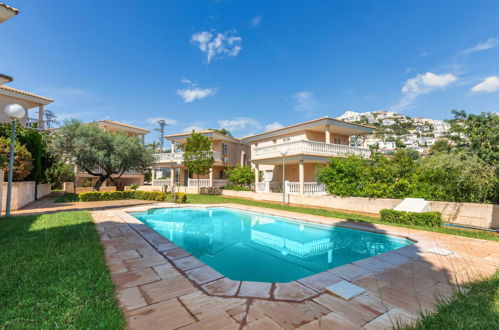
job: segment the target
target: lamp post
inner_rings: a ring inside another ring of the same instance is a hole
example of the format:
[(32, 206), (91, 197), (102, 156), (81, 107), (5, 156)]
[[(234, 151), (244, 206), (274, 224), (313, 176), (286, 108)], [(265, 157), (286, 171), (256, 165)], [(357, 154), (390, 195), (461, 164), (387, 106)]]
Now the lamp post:
[(25, 109), (21, 105), (17, 104), (8, 104), (4, 109), (5, 114), (11, 119), (12, 131), (11, 137), (10, 156), (9, 162), (8, 181), (8, 186), (6, 200), (6, 212), (5, 216), (8, 217), (10, 216), (11, 204), (12, 180), (13, 180), (14, 154), (15, 144), (15, 136), (16, 120), (23, 118), (25, 115)]
[(285, 156), (286, 156), (288, 152), (287, 148), (284, 147), (279, 151), (282, 156), (282, 180), (283, 184), (282, 199), (282, 205), (285, 205), (285, 191), (286, 187), (285, 182)]

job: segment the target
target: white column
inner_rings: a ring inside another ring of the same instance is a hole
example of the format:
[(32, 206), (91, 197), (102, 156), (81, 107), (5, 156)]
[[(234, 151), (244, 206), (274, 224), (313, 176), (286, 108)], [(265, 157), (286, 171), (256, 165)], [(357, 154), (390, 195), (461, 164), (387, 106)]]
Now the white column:
[(259, 181), (259, 164), (255, 164), (255, 191), (257, 191), (257, 184)]
[(330, 125), (326, 125), (325, 136), (325, 142), (329, 144), (330, 142), (331, 144), (331, 134)]
[(153, 187), (154, 185), (154, 183), (156, 179), (156, 171), (154, 167), (153, 167), (151, 171), (151, 178), (152, 182), (151, 183)]
[(40, 105), (39, 107), (38, 120), (38, 127), (39, 129), (43, 129), (44, 127), (43, 112), (44, 114), (44, 105)]
[(174, 179), (175, 173), (174, 168), (172, 165), (170, 168), (170, 184), (172, 188), (174, 186), (175, 178)]
[(210, 168), (209, 173), (209, 186), (212, 187), (213, 185), (213, 168)]
[(174, 153), (175, 149), (175, 141), (172, 141), (171, 146), (171, 153)]
[(304, 162), (305, 161), (301, 160), (299, 162), (299, 191), (300, 195), (303, 195), (304, 193)]

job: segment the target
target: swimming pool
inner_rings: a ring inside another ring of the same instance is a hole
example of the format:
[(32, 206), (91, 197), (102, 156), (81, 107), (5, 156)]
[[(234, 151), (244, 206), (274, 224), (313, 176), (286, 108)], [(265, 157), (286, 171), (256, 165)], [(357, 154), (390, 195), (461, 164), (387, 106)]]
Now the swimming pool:
[(315, 274), (335, 267), (380, 254), (412, 244), (412, 241), (397, 237), (338, 227), (321, 225), (253, 212), (244, 211), (223, 207), (213, 207), (205, 208), (186, 207), (182, 208), (172, 208), (152, 209), (146, 212), (131, 214), (160, 234), (230, 279), (237, 280), (267, 282), (288, 282)]

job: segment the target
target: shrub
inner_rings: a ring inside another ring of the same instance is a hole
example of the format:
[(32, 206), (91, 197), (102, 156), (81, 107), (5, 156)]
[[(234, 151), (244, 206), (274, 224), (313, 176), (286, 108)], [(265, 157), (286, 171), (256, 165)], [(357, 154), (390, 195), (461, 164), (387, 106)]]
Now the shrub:
[(233, 184), (227, 184), (226, 186), (221, 188), (222, 189), (226, 190), (243, 191), (252, 191), (249, 188)]
[(435, 227), (442, 226), (443, 222), (440, 212), (426, 212), (420, 213), (399, 211), (388, 209), (384, 209), (380, 211), (381, 220), (392, 223), (397, 223), (409, 225), (414, 225)]
[[(21, 181), (27, 177), (31, 172), (33, 168), (32, 157), (30, 153), (24, 145), (17, 141), (15, 141), (14, 152), (15, 152), (14, 161), (14, 168), (13, 177), (14, 181)], [(0, 137), (0, 154), (3, 159), (7, 159), (7, 161), (3, 163), (3, 169), (6, 177), (7, 177), (9, 168), (8, 164), (8, 160), (10, 157), (10, 145), (11, 141), (10, 138)]]
[[(250, 167), (252, 166), (242, 166), (238, 165), (235, 167), (226, 169), (225, 172), (227, 176), (228, 181), (233, 183), (236, 185), (249, 187), (253, 183), (255, 182), (255, 170)], [(261, 181), (263, 178), (263, 172), (260, 171), (259, 176)]]
[(135, 199), (157, 201), (169, 202), (173, 202), (175, 197), (175, 203), (187, 203), (187, 195), (183, 193), (168, 194), (163, 192), (133, 191), (119, 191), (105, 192), (93, 191), (91, 192), (80, 193), (78, 196), (79, 201), (85, 202), (94, 201), (101, 201), (120, 200)]
[(134, 191), (136, 191), (139, 187), (139, 185), (134, 183), (130, 185), (130, 189)]

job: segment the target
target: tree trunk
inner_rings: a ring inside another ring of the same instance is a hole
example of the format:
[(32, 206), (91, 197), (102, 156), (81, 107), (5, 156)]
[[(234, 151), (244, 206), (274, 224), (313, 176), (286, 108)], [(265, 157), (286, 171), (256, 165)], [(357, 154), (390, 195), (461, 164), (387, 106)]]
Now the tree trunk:
[(104, 181), (110, 177), (109, 175), (100, 175), (99, 178), (93, 187), (94, 191), (99, 191), (101, 186), (104, 182)]

